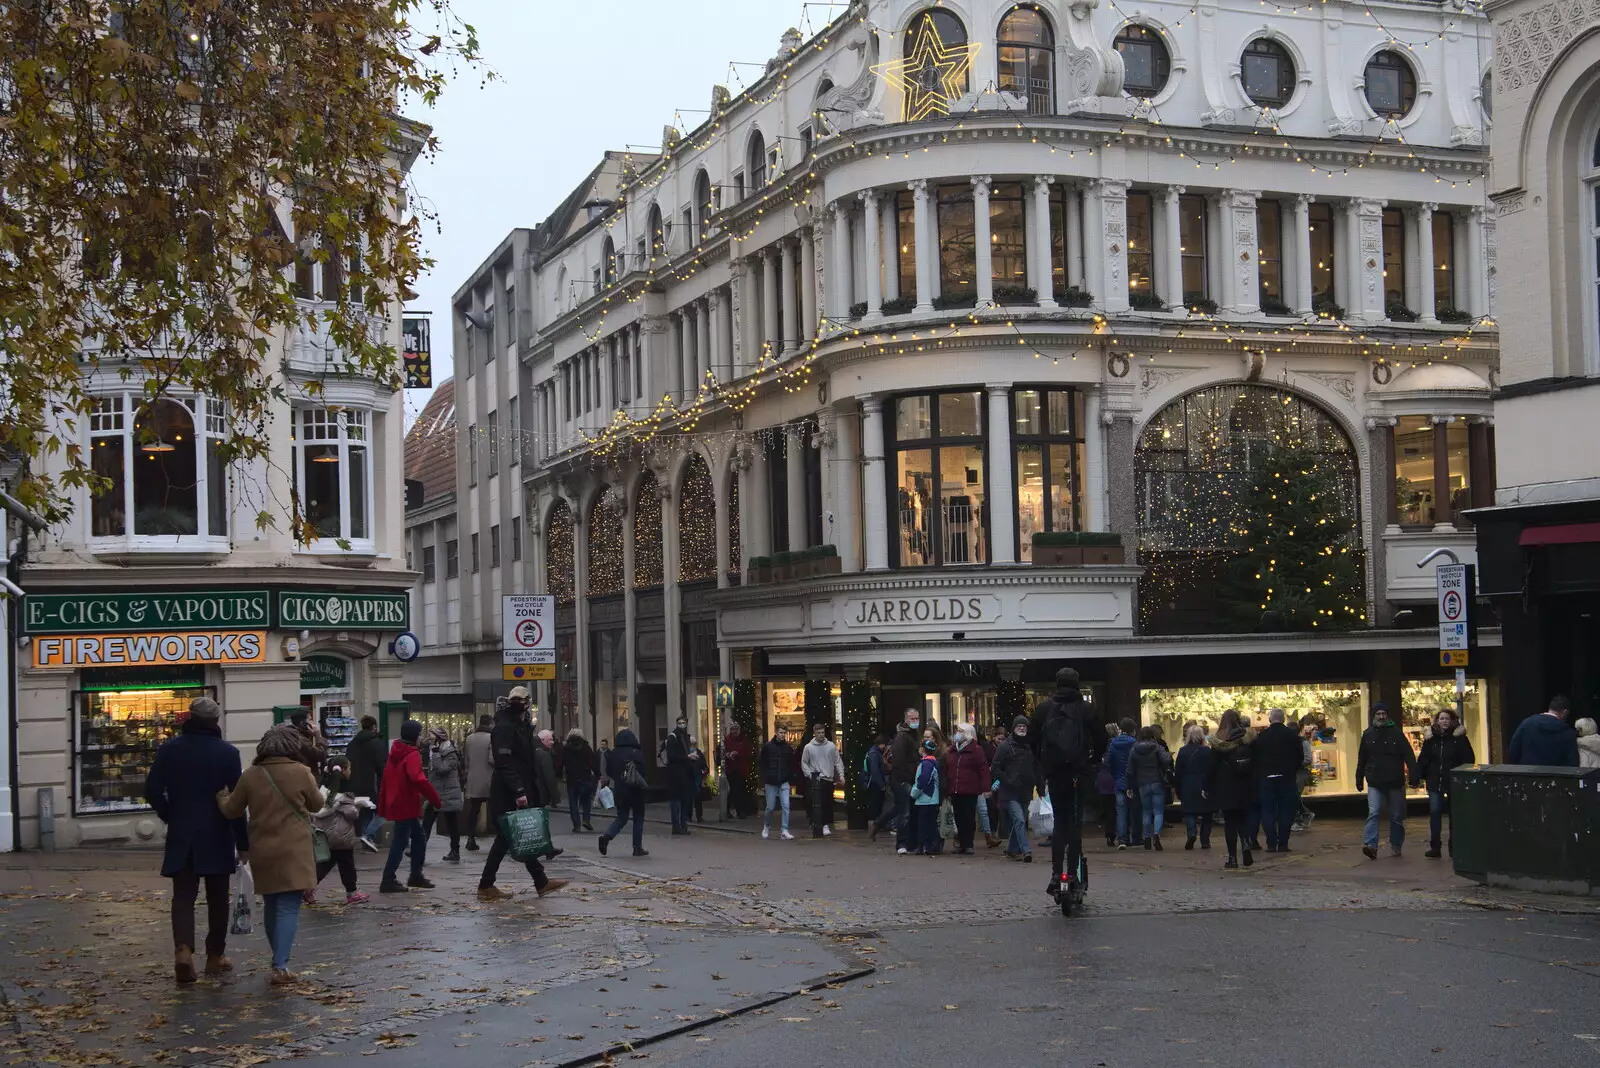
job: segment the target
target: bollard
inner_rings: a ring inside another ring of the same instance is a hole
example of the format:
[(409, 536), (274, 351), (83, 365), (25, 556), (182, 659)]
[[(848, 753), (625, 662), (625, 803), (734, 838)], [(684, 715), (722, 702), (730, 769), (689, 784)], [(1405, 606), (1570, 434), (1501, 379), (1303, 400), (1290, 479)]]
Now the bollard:
[(54, 852), (56, 847), (55, 839), (53, 803), (53, 788), (43, 787), (37, 791), (37, 802), (39, 826), (39, 848), (45, 852)]

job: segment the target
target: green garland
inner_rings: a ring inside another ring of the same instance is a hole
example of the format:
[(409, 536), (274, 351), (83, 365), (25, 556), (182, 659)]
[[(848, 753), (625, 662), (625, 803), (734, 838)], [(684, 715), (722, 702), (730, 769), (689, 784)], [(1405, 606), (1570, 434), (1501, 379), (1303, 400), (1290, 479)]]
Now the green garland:
[(757, 714), (757, 683), (752, 679), (739, 679), (734, 682), (734, 706), (732, 712), (733, 721), (739, 725), (743, 734), (751, 741), (752, 757), (746, 783), (749, 796), (759, 798), (761, 794), (758, 756), (764, 741)]
[(865, 829), (869, 820), (875, 818), (877, 814), (867, 812), (865, 792), (860, 788), (859, 775), (862, 760), (873, 742), (876, 731), (876, 711), (873, 700), (871, 683), (866, 680), (846, 680), (842, 686), (844, 732), (843, 749), (846, 755), (846, 801), (848, 826), (853, 829)]

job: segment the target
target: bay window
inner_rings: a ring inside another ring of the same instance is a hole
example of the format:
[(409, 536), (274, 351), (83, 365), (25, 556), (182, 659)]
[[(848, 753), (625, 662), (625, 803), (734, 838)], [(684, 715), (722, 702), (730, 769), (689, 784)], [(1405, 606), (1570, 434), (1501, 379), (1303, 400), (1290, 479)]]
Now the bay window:
[(1073, 390), (1019, 389), (1013, 393), (1013, 438), (1018, 561), (1031, 562), (1032, 537), (1034, 533), (1081, 530), (1080, 478), (1083, 467), (1083, 395)]
[(1282, 204), (1277, 200), (1263, 199), (1257, 202), (1258, 259), (1259, 263), (1259, 300), (1262, 310), (1268, 314), (1285, 313), (1289, 310), (1283, 294)]
[(1455, 309), (1465, 304), (1465, 300), (1458, 304), (1455, 294), (1455, 220), (1452, 213), (1440, 211), (1432, 214), (1431, 222), (1433, 238), (1434, 264), (1424, 266), (1425, 271), (1431, 268), (1430, 278), (1433, 289), (1436, 314), (1438, 309)]
[(315, 541), (371, 551), (372, 545), (373, 482), (369, 412), (362, 410), (304, 407), (295, 410), (293, 449), (296, 499), (304, 521), (312, 530)]
[(1406, 214), (1398, 209), (1385, 209), (1382, 214), (1383, 277), (1386, 309), (1406, 307), (1405, 263), (1406, 253)]
[(903, 568), (987, 563), (987, 514), (985, 510), (985, 406), (982, 392), (965, 391), (900, 397), (895, 402), (891, 449), (891, 509), (898, 525), (892, 546), (896, 565)]
[(1398, 417), (1393, 428), (1393, 490), (1392, 521), (1401, 526), (1463, 525), (1462, 511), (1489, 503), (1490, 496), (1483, 473), (1492, 466), (1486, 425), (1470, 425), (1466, 417), (1437, 417), (1430, 415), (1408, 415)]
[(975, 208), (972, 188), (969, 183), (958, 185), (944, 185), (937, 188), (937, 215), (940, 294), (947, 297), (975, 295)]
[(990, 195), (990, 237), (993, 286), (1026, 288), (1029, 283), (1027, 265), (1027, 232), (1024, 208), (1024, 188), (1022, 183), (998, 182), (993, 184)]
[(1313, 306), (1319, 312), (1325, 307), (1336, 305), (1338, 297), (1336, 284), (1337, 269), (1333, 205), (1325, 202), (1313, 202), (1308, 207), (1310, 234), (1311, 271)]
[(1182, 278), (1182, 302), (1187, 306), (1209, 298), (1209, 272), (1207, 262), (1207, 205), (1205, 196), (1192, 194), (1179, 197), (1180, 231), (1180, 251)]
[[(198, 397), (149, 399), (139, 392), (122, 392), (96, 398), (89, 416), (91, 467), (107, 483), (105, 491), (94, 496), (90, 509), (91, 543), (102, 548), (110, 547), (104, 539), (136, 539), (149, 537), (219, 539), (225, 549), (228, 532), (228, 486), (223, 444), (228, 435), (226, 412), (221, 402)], [(192, 543), (166, 543), (174, 547), (197, 547)]]
[(1130, 300), (1135, 308), (1153, 303), (1158, 295), (1153, 288), (1152, 265), (1152, 221), (1153, 217), (1152, 194), (1144, 191), (1128, 193), (1126, 202), (1127, 236), (1126, 244)]

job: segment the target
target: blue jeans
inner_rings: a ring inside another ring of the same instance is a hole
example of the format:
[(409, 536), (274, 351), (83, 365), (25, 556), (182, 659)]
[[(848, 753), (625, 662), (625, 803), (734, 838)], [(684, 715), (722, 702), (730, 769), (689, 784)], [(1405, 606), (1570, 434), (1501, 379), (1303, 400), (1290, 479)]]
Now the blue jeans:
[(1441, 835), (1444, 814), (1449, 810), (1448, 797), (1438, 791), (1428, 790), (1430, 830), (1430, 845), (1437, 850), (1442, 840)]
[(1127, 796), (1126, 789), (1119, 789), (1115, 795), (1116, 803), (1116, 838), (1118, 842), (1126, 844), (1128, 840), (1129, 829), (1128, 824), (1129, 806), (1132, 799)]
[(1405, 835), (1404, 823), (1406, 804), (1406, 792), (1404, 787), (1381, 788), (1368, 785), (1367, 792), (1369, 809), (1364, 828), (1363, 842), (1366, 847), (1375, 848), (1379, 842), (1379, 816), (1381, 808), (1387, 803), (1390, 825), (1390, 846), (1396, 850), (1403, 846)]
[(1261, 805), (1267, 850), (1283, 850), (1288, 848), (1291, 829), (1298, 803), (1298, 786), (1293, 775), (1279, 775), (1264, 779), (1261, 786)]
[(427, 841), (422, 832), (422, 826), (420, 818), (393, 821), (393, 832), (388, 856), (383, 872), (383, 882), (396, 880), (399, 865), (405, 854), (407, 846), (411, 846), (411, 858), (410, 873), (413, 878), (421, 878), (423, 870)]
[(617, 786), (613, 786), (616, 808), (616, 817), (604, 835), (609, 840), (618, 837), (630, 818), (633, 822), (632, 839), (634, 853), (642, 852), (642, 843), (644, 812), (645, 808), (643, 794), (635, 791), (625, 791)]
[(1009, 800), (1005, 802), (1008, 818), (1010, 822), (1010, 829), (1007, 853), (1027, 855), (1031, 853), (1027, 831), (1027, 817), (1023, 802), (1016, 800)]
[(763, 829), (767, 826), (772, 813), (781, 807), (781, 830), (787, 832), (789, 828), (791, 797), (789, 785), (785, 783), (776, 785), (764, 784), (765, 802), (765, 810), (763, 814)]
[(980, 797), (977, 802), (977, 811), (979, 818), (981, 830), (987, 836), (991, 836), (993, 832), (988, 806), (988, 800), (984, 798)]
[(287, 969), (298, 926), (298, 915), (302, 899), (302, 892), (298, 890), (263, 894), (263, 927), (272, 952), (272, 967), (281, 970)]
[(375, 837), (385, 822), (374, 808), (365, 821), (361, 831), (362, 836), (370, 839)]
[(568, 781), (567, 786), (568, 807), (574, 833), (580, 831), (583, 824), (589, 824), (591, 817), (591, 807), (596, 788), (594, 782), (576, 782)]
[(1203, 846), (1209, 847), (1214, 815), (1210, 812), (1200, 813), (1185, 812), (1184, 817), (1188, 839), (1194, 839), (1198, 837)]
[(1144, 838), (1148, 839), (1160, 835), (1164, 825), (1165, 785), (1160, 782), (1140, 785), (1137, 792), (1140, 798), (1143, 833)]

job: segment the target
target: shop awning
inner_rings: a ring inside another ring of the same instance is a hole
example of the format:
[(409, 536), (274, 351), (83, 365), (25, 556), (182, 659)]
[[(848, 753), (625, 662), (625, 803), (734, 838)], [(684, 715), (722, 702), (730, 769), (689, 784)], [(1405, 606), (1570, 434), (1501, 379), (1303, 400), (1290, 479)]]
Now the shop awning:
[(1593, 543), (1600, 542), (1600, 522), (1583, 523), (1524, 527), (1519, 536), (1518, 545), (1525, 547)]

